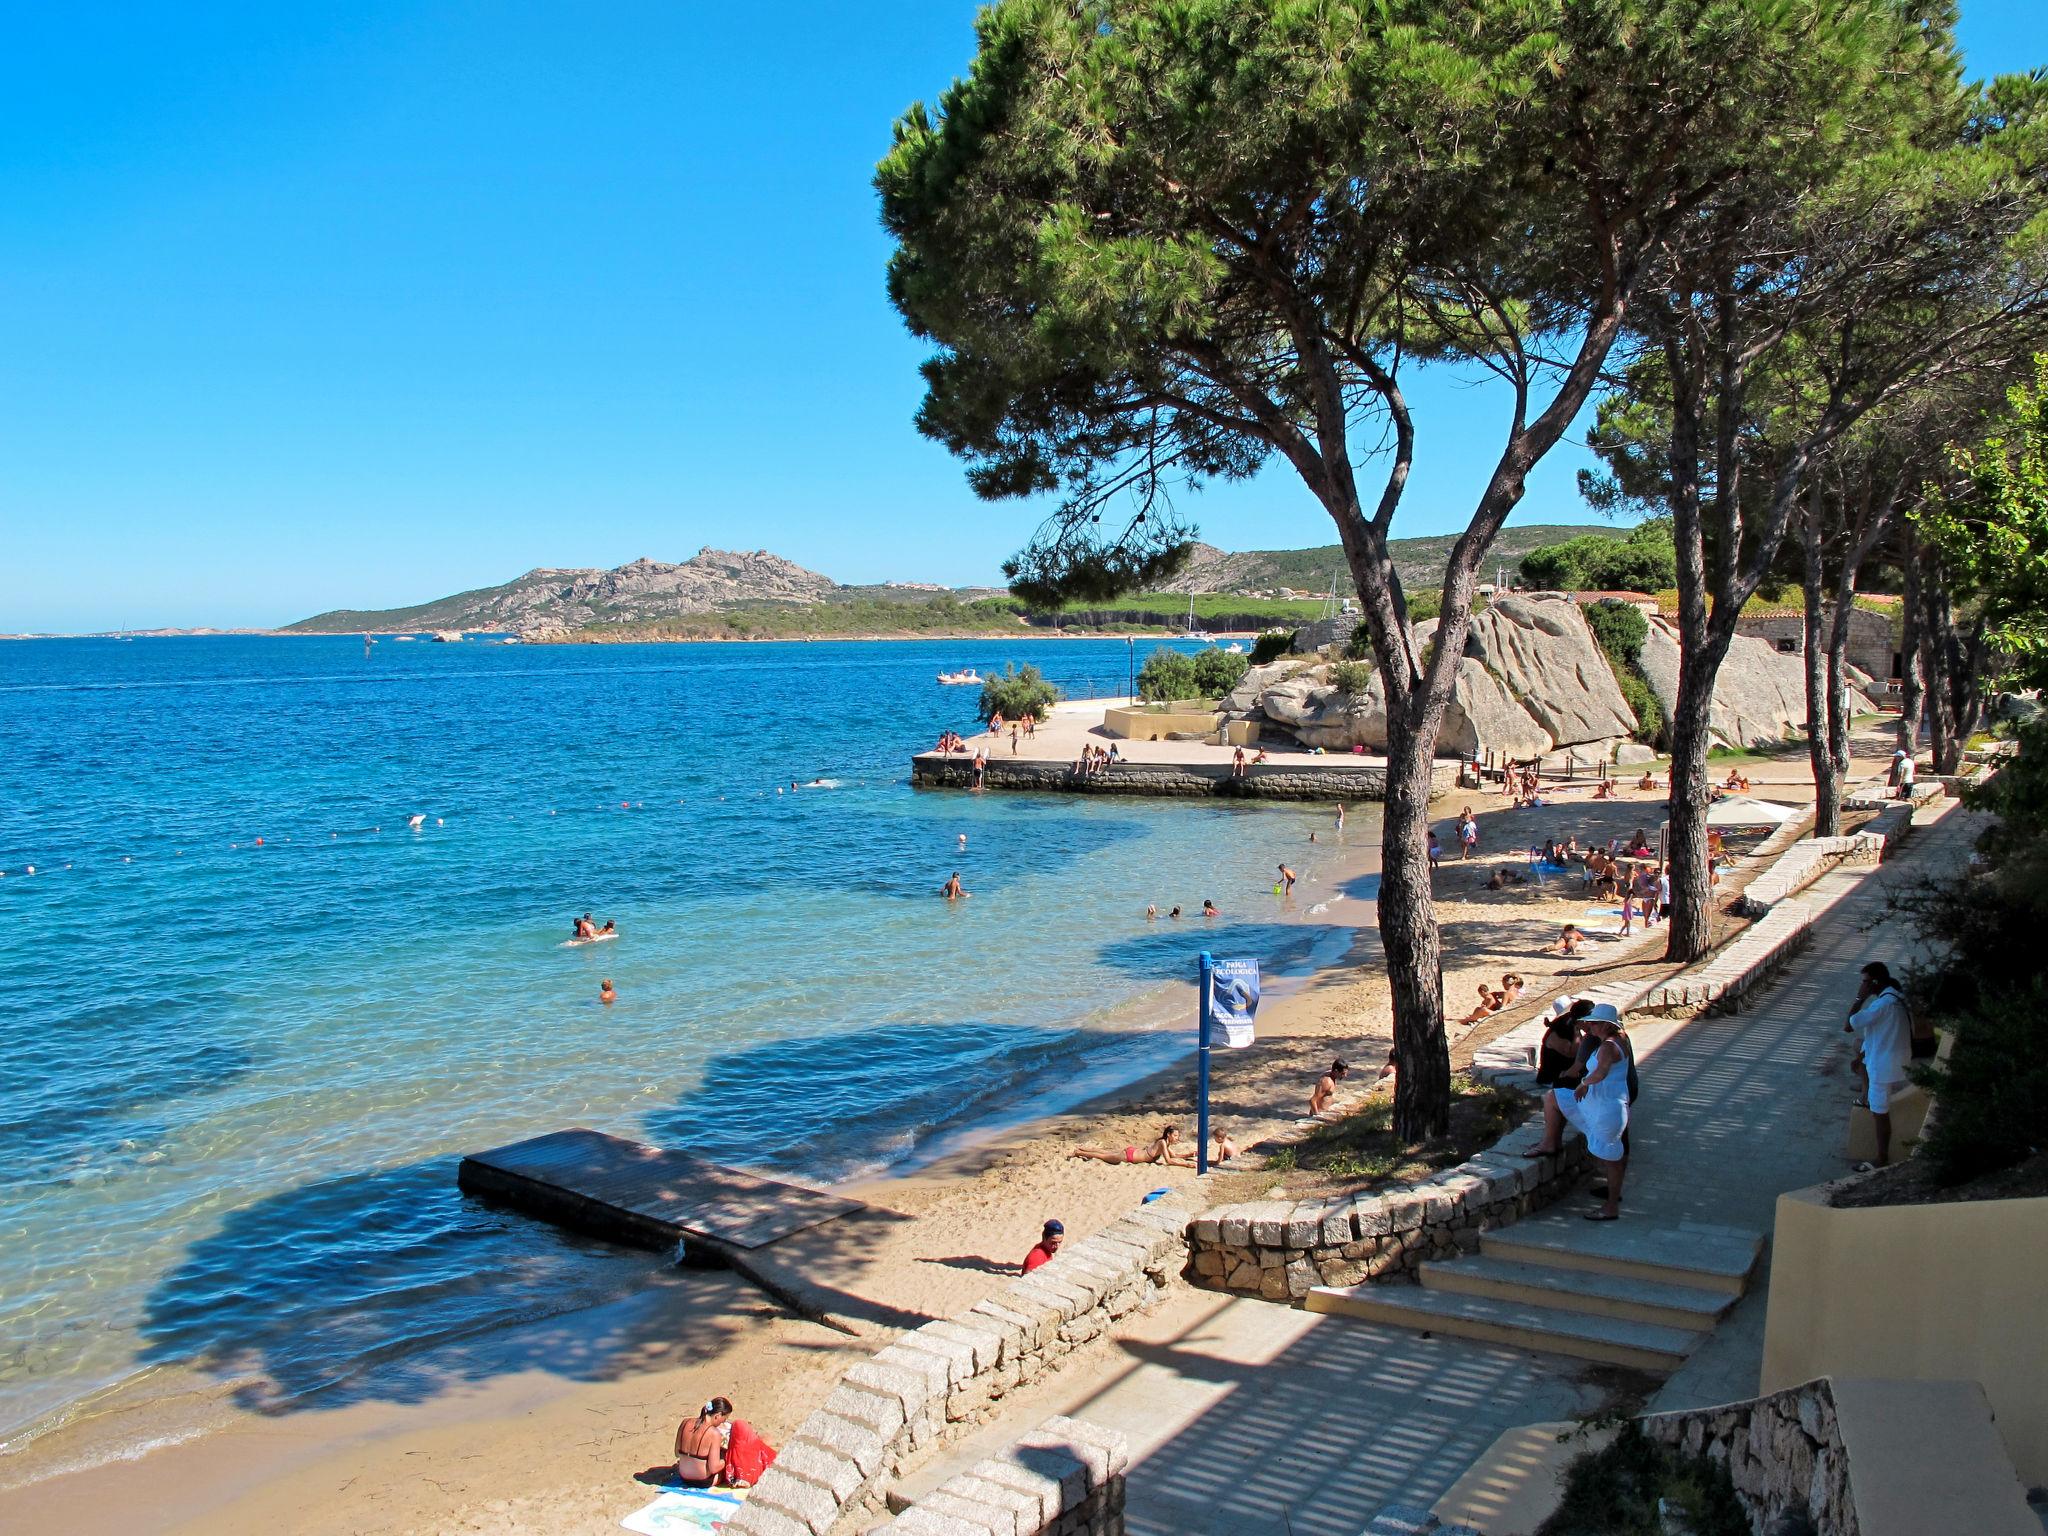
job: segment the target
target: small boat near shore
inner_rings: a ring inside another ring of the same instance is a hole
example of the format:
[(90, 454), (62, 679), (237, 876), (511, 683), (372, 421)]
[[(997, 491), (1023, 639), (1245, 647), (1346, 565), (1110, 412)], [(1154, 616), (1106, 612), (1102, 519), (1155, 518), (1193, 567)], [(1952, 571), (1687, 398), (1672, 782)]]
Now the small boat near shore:
[(937, 682), (942, 685), (951, 686), (979, 686), (984, 681), (972, 667), (965, 670), (950, 673), (944, 672), (937, 673)]

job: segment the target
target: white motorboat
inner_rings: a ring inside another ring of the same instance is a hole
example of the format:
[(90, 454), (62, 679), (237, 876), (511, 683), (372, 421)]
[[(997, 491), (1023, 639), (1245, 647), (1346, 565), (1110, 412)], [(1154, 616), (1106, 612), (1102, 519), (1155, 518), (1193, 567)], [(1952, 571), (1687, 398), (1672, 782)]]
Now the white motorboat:
[(942, 685), (953, 686), (971, 685), (978, 686), (984, 681), (971, 666), (964, 670), (950, 673), (944, 672), (937, 674), (937, 682)]

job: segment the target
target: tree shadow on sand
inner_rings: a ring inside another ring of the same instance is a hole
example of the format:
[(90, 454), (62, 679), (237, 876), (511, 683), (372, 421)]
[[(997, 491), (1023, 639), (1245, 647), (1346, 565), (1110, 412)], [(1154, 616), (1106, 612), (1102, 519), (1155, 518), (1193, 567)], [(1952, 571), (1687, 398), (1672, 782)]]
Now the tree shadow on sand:
[(235, 1384), (231, 1398), (244, 1409), (270, 1414), (370, 1400), (420, 1403), (457, 1384), (534, 1369), (581, 1381), (606, 1379), (709, 1357), (762, 1310), (759, 1296), (733, 1280), (697, 1281), (704, 1311), (681, 1330), (648, 1307), (608, 1311), (601, 1326), (563, 1315), (667, 1280), (662, 1258), (568, 1234), (459, 1194), (452, 1157), (320, 1181), (267, 1197), (231, 1214), (154, 1288), (142, 1325), (144, 1363), (181, 1363)]

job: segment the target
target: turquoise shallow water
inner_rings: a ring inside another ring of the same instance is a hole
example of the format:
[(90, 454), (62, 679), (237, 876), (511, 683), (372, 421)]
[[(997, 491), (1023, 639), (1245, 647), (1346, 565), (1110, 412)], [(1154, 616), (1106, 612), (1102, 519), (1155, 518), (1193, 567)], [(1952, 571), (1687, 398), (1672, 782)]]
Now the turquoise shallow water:
[[(545, 648), (359, 641), (238, 637), (0, 645), (0, 1149), (0, 1440), (156, 1363), (233, 1379), (258, 1404), (347, 1381), (368, 1361), (617, 1290), (648, 1264), (465, 1201), (452, 1183), (459, 1152), (578, 1122), (828, 1180), (889, 1167), (1047, 1087), (1156, 1062), (1163, 1036), (1130, 1028), (1148, 992), (1189, 975), (1199, 946), (1282, 959), (1308, 932), (1278, 921), (1270, 870), (1284, 854), (1317, 900), (1333, 847), (1305, 843), (1326, 812), (1093, 797), (973, 796), (908, 788), (907, 755), (972, 714), (972, 691), (936, 687), (939, 668), (1033, 660), (1073, 694), (1122, 692), (1128, 655), (1123, 641), (850, 643)], [(1145, 924), (1145, 903), (1197, 905), (1207, 895), (1232, 916), (1219, 926)], [(621, 924), (617, 943), (565, 949), (570, 917), (587, 909)], [(950, 908), (934, 892), (955, 867), (976, 899)], [(618, 981), (616, 1006), (596, 1003), (602, 976)]]

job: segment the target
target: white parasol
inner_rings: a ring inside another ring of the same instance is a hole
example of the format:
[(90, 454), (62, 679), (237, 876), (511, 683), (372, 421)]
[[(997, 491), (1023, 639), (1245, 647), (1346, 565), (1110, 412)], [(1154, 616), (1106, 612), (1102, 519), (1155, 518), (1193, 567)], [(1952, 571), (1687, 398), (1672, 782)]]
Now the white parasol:
[(1737, 796), (1724, 799), (1711, 805), (1708, 810), (1707, 823), (1710, 827), (1749, 827), (1781, 824), (1797, 814), (1795, 808), (1746, 797)]

